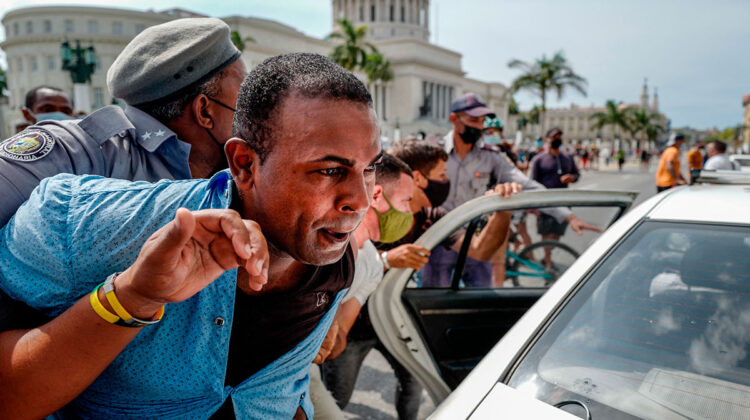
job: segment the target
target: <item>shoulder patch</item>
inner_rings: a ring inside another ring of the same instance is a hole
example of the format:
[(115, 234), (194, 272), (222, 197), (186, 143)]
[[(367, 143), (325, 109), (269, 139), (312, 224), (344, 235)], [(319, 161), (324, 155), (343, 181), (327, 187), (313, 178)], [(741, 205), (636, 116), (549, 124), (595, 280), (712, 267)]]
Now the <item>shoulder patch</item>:
[(33, 128), (35, 129), (26, 130), (11, 137), (0, 144), (0, 156), (17, 161), (28, 162), (40, 159), (47, 155), (53, 149), (55, 142), (54, 137), (44, 130)]

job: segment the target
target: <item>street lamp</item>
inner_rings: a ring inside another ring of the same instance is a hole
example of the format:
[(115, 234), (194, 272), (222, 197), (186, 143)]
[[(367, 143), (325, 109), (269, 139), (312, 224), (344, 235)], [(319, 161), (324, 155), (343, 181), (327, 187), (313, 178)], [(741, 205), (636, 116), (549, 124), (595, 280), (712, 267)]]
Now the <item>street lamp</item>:
[(61, 47), (62, 69), (69, 71), (74, 85), (74, 102), (77, 109), (87, 112), (91, 112), (89, 89), (88, 84), (91, 80), (91, 76), (95, 70), (98, 63), (93, 44), (86, 48), (80, 47), (80, 40), (76, 40), (76, 47), (72, 49), (67, 39), (62, 42)]

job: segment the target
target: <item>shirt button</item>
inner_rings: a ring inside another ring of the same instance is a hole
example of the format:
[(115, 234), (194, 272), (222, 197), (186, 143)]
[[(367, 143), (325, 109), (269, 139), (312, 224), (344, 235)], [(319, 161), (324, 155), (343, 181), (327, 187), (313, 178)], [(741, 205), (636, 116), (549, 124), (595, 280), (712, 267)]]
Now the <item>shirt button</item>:
[(220, 327), (224, 325), (225, 324), (225, 320), (221, 317), (216, 317), (214, 321), (215, 325)]

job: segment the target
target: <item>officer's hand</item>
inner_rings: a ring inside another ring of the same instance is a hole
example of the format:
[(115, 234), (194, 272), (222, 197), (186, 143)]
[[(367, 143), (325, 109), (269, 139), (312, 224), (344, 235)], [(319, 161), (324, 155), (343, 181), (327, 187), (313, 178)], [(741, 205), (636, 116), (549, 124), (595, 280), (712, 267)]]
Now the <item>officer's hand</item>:
[(522, 185), (515, 182), (505, 182), (507, 183), (498, 184), (492, 189), (485, 192), (485, 195), (489, 195), (496, 194), (503, 198), (509, 197), (514, 194), (520, 193), (523, 189)]
[(596, 232), (602, 232), (603, 229), (593, 225), (587, 223), (579, 218), (573, 214), (570, 214), (566, 219), (570, 226), (572, 230), (576, 232), (578, 235), (582, 235), (583, 230), (590, 230)]
[(387, 255), (388, 265), (393, 268), (411, 268), (417, 270), (421, 269), (429, 260), (430, 251), (421, 246), (413, 244), (404, 244), (387, 251)]
[(226, 271), (238, 267), (244, 267), (249, 275), (251, 289), (260, 290), (268, 279), (269, 255), (265, 239), (258, 224), (249, 220), (243, 220), (236, 211), (221, 209), (204, 210), (192, 212), (182, 208), (177, 211), (175, 219), (153, 234), (144, 244), (136, 261), (115, 280), (115, 289), (122, 304), (130, 313), (137, 317), (153, 315), (164, 303), (186, 300), (204, 288)]
[(337, 342), (337, 338), (339, 334), (339, 327), (338, 322), (334, 319), (322, 343), (318, 353), (314, 358), (313, 363), (320, 364), (327, 360)]
[(560, 181), (564, 184), (574, 183), (575, 179), (572, 174), (566, 174), (560, 177)]

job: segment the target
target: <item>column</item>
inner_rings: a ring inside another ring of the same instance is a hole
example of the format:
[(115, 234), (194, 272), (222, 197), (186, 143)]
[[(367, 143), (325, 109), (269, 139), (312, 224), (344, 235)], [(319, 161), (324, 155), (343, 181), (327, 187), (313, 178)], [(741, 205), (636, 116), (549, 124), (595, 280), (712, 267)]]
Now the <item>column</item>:
[(410, 23), (411, 19), (411, 2), (414, 0), (404, 0), (405, 2), (404, 6), (405, 10), (405, 22), (406, 24)]
[(425, 16), (424, 27), (427, 29), (429, 29), (429, 0), (423, 0), (423, 5)]

